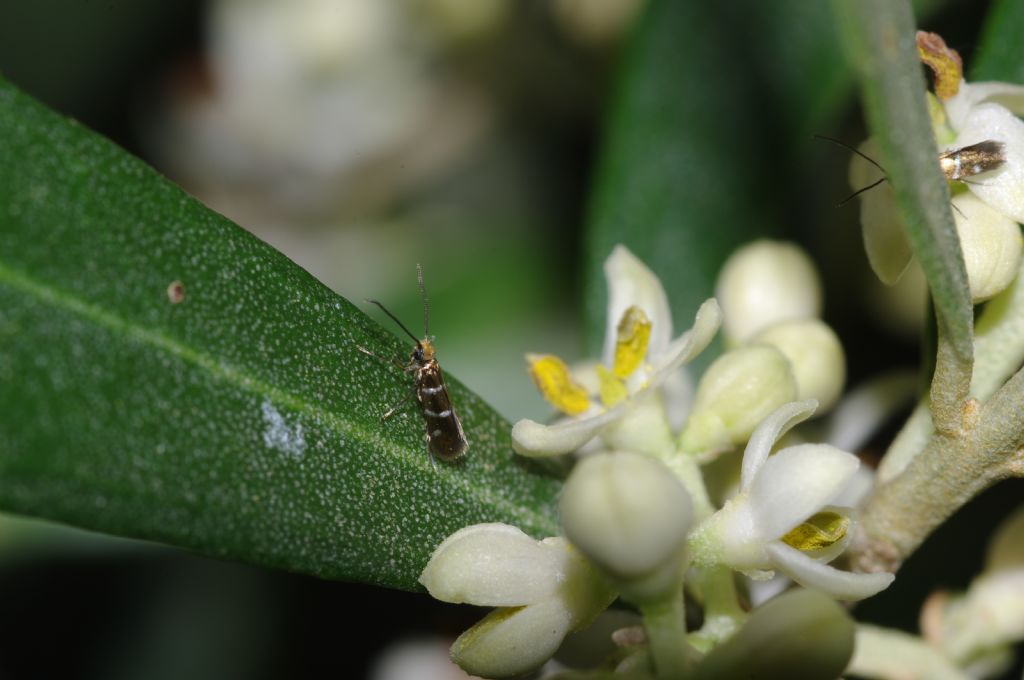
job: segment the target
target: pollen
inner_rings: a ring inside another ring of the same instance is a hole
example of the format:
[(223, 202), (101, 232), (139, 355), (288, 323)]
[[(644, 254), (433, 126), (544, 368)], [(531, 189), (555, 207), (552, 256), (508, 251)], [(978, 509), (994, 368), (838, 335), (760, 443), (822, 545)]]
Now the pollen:
[(829, 547), (842, 539), (846, 536), (850, 522), (849, 518), (833, 511), (823, 511), (816, 514), (784, 535), (781, 540), (792, 547), (805, 552), (819, 550)]
[(632, 374), (643, 362), (646, 356), (651, 333), (651, 322), (641, 308), (635, 305), (629, 307), (624, 313), (618, 325), (614, 359), (612, 370), (615, 376), (624, 378)]
[(568, 415), (579, 415), (587, 411), (590, 406), (590, 400), (587, 392), (583, 387), (573, 380), (566, 364), (559, 357), (552, 355), (527, 355), (530, 374), (544, 398), (559, 410)]
[(611, 407), (625, 400), (629, 395), (628, 389), (623, 380), (615, 375), (603, 365), (597, 365), (597, 372), (600, 383), (599, 393), (601, 401), (606, 407)]

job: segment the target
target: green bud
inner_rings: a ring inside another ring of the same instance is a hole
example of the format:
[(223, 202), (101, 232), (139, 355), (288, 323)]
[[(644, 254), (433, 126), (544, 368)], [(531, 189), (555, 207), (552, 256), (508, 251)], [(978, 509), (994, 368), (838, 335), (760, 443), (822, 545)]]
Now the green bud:
[(820, 415), (831, 409), (841, 394), (845, 381), (845, 356), (839, 339), (829, 326), (816, 318), (799, 321), (783, 322), (764, 331), (756, 337), (756, 342), (771, 345), (780, 350), (791, 363), (797, 387), (797, 400), (816, 399), (819, 405), (816, 414)]
[(693, 411), (681, 435), (680, 444), (683, 451), (708, 457), (714, 453), (729, 449), (746, 441), (760, 422), (770, 413), (784, 404), (797, 400), (797, 384), (790, 362), (782, 352), (773, 346), (756, 344), (729, 351), (720, 357), (707, 369), (698, 386)]

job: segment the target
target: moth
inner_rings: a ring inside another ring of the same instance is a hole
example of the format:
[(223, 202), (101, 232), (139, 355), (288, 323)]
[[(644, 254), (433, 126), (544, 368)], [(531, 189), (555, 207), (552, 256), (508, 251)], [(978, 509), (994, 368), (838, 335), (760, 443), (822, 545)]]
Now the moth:
[[(416, 343), (407, 363), (393, 362), (405, 372), (412, 375), (415, 397), (425, 424), (427, 446), (432, 464), (436, 467), (436, 458), (450, 463), (464, 456), (469, 447), (462, 425), (456, 413), (445, 383), (442, 370), (436, 355), (436, 350), (429, 333), (429, 311), (421, 267), (417, 264), (417, 274), (423, 306), (424, 322), (424, 337), (419, 339), (390, 311), (379, 301), (371, 299), (365, 301), (377, 306), (399, 326)], [(381, 417), (385, 421), (400, 408), (401, 403), (390, 409)], [(378, 359), (382, 358), (363, 347), (357, 347), (363, 352)]]
[[(947, 180), (969, 183), (969, 178), (982, 173), (997, 169), (1006, 162), (1005, 145), (1001, 142), (993, 140), (986, 140), (974, 144), (942, 152), (938, 157), (939, 166)], [(841, 146), (865, 159), (884, 173), (885, 169), (877, 162), (859, 150), (839, 140), (816, 134), (816, 138), (825, 140)], [(854, 192), (837, 205), (842, 206), (853, 198), (888, 180), (886, 175), (878, 180)]]
[(939, 164), (947, 180), (962, 181), (968, 177), (999, 168), (1006, 162), (1005, 146), (1002, 142), (987, 140), (957, 149), (948, 150), (939, 155)]

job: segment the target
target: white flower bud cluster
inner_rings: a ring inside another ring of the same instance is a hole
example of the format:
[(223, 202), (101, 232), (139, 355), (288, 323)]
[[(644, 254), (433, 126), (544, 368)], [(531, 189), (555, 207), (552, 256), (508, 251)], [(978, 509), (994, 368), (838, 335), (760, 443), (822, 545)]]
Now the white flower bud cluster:
[(680, 440), (683, 450), (707, 458), (746, 441), (759, 423), (772, 411), (790, 401), (813, 399), (819, 403), (819, 414), (828, 411), (837, 401), (845, 382), (845, 356), (836, 334), (819, 317), (822, 297), (820, 279), (809, 257), (795, 244), (760, 240), (734, 252), (721, 271), (716, 291), (721, 304), (728, 341), (736, 347), (711, 364), (698, 385), (693, 412)]

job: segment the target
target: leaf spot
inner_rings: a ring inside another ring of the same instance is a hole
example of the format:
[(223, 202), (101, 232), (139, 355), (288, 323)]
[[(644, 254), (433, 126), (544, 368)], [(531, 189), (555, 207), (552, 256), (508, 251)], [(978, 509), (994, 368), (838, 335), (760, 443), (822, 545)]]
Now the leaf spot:
[(301, 457), (304, 453), (306, 446), (301, 423), (295, 423), (294, 427), (290, 427), (283, 416), (273, 405), (270, 401), (264, 401), (261, 406), (263, 420), (266, 427), (263, 433), (264, 444), (269, 448), (276, 449), (282, 452), (295, 457)]

